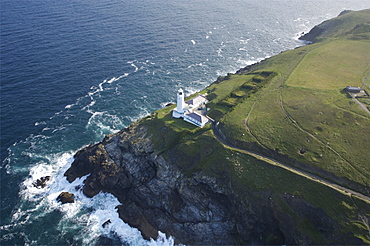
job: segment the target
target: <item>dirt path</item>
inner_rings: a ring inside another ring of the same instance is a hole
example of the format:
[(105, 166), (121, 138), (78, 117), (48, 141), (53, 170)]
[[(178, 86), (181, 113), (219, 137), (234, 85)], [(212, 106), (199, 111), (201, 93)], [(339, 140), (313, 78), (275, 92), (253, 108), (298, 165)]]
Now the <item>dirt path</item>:
[(353, 96), (353, 100), (365, 111), (369, 114), (370, 114), (370, 112), (365, 105), (364, 105), (360, 102), (354, 97)]
[(277, 166), (284, 169), (296, 174), (304, 177), (311, 180), (322, 184), (328, 187), (338, 191), (349, 196), (358, 198), (370, 204), (370, 197), (342, 186), (330, 181), (313, 174), (306, 172), (273, 159), (252, 151), (240, 148), (229, 143), (223, 138), (217, 127), (217, 123), (213, 123), (212, 126), (213, 133), (217, 140), (227, 147), (234, 150), (242, 153), (247, 154), (272, 165)]

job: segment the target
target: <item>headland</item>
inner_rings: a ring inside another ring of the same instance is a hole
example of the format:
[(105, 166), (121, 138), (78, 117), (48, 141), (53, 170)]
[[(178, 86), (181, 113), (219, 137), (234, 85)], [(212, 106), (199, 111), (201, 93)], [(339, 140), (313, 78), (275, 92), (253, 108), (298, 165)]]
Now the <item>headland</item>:
[(207, 94), (209, 116), (215, 120), (215, 124), (208, 124), (201, 128), (171, 116), (176, 104), (163, 108), (135, 122), (118, 133), (106, 136), (101, 142), (86, 147), (76, 153), (74, 162), (65, 175), (70, 182), (89, 173), (82, 188), (85, 196), (92, 197), (100, 192), (109, 192), (116, 196), (122, 204), (117, 207), (120, 218), (131, 226), (138, 228), (146, 239), (156, 238), (159, 230), (175, 238), (175, 243), (224, 245), (229, 244), (369, 244), (370, 188), (369, 155), (370, 117), (365, 109), (370, 107), (370, 99), (365, 96), (356, 99), (366, 108), (361, 108), (345, 90), (346, 86), (356, 86), (368, 91), (370, 71), (370, 10), (356, 11), (347, 11), (336, 18), (320, 24), (302, 38), (313, 44), (287, 51), (258, 63), (222, 77), (199, 93), (189, 96), (188, 101), (200, 94)]

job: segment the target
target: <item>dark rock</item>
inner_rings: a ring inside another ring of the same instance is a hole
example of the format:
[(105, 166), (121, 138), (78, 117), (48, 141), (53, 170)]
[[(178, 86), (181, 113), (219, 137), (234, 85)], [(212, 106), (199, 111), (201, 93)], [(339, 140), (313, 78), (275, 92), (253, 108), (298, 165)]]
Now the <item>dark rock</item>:
[(44, 176), (46, 177), (42, 177), (38, 179), (34, 182), (33, 181), (33, 186), (37, 188), (43, 188), (47, 185), (47, 181), (49, 181), (51, 177), (49, 176)]
[[(126, 222), (131, 226), (137, 228), (141, 231), (143, 237), (148, 240), (151, 238), (157, 239), (158, 235), (158, 228), (150, 223), (143, 212), (144, 212), (143, 209), (138, 206), (133, 202), (127, 202), (129, 203), (125, 203), (121, 206), (119, 206), (118, 210), (119, 216), (122, 220)], [(151, 216), (155, 213), (155, 212), (156, 211), (152, 210)], [(155, 216), (158, 217), (158, 214)]]
[[(334, 242), (333, 235), (340, 236), (340, 227), (320, 209), (313, 206), (302, 199), (293, 198), (289, 195), (278, 198), (276, 203), (272, 198), (272, 191), (252, 191), (244, 186), (242, 193), (235, 191), (234, 186), (229, 176), (225, 173), (225, 180), (217, 180), (200, 172), (185, 176), (176, 165), (176, 158), (171, 158), (177, 155), (174, 149), (167, 150), (166, 158), (162, 155), (157, 155), (144, 127), (134, 125), (116, 134), (107, 136), (102, 142), (88, 147), (77, 153), (71, 167), (65, 174), (70, 182), (89, 173), (91, 173), (84, 183), (83, 191), (89, 198), (101, 191), (109, 192), (116, 196), (122, 205), (117, 206), (119, 217), (131, 226), (139, 229), (145, 239), (158, 238), (158, 230), (174, 237), (176, 244), (230, 245), (237, 244), (312, 244), (317, 243), (303, 231), (298, 229), (297, 218), (312, 225), (326, 242)], [(287, 207), (296, 214), (296, 218), (283, 212)], [(109, 225), (109, 220), (103, 226)]]
[(102, 236), (100, 236), (95, 244), (96, 245), (103, 246), (114, 245), (113, 242), (113, 240), (109, 238)]
[(311, 32), (309, 32), (304, 35), (298, 38), (301, 40), (304, 40), (310, 42), (314, 42), (318, 37), (324, 33), (325, 29), (323, 27), (319, 26), (315, 26), (314, 28), (309, 31)]
[(257, 62), (251, 65), (248, 65), (243, 68), (242, 68), (235, 72), (235, 74), (241, 75), (239, 74), (245, 74), (251, 71), (251, 69), (255, 66), (259, 64), (259, 62)]
[(111, 220), (109, 219), (103, 223), (102, 226), (104, 228), (110, 224), (111, 222)]
[(342, 16), (351, 12), (354, 12), (351, 10), (344, 10), (337, 16)]
[[(177, 168), (162, 157), (153, 154), (152, 143), (146, 136), (146, 131), (142, 126), (123, 130), (117, 134), (106, 137), (103, 142), (88, 147), (78, 152), (71, 167), (65, 174), (70, 181), (87, 174), (86, 170), (90, 170), (90, 176), (85, 180), (83, 190), (86, 195), (91, 197), (101, 191), (113, 193), (123, 205), (118, 206), (119, 217), (133, 227), (138, 228), (145, 239), (158, 238), (158, 230), (175, 237), (175, 243), (194, 244), (219, 244), (250, 243), (257, 240), (261, 234), (271, 231), (269, 220), (274, 220), (272, 214), (265, 212), (257, 214), (251, 210), (249, 201), (243, 202), (239, 201), (230, 187), (221, 187), (215, 178), (209, 177), (201, 173), (197, 173), (190, 177), (183, 175)], [(257, 219), (262, 216), (267, 219)], [(266, 242), (258, 239), (262, 243)]]
[(299, 151), (300, 154), (303, 155), (308, 151), (304, 148), (300, 148)]
[(74, 195), (72, 193), (66, 192), (62, 192), (57, 198), (56, 200), (59, 202), (63, 203), (61, 204), (70, 203), (74, 203), (75, 199), (74, 201)]

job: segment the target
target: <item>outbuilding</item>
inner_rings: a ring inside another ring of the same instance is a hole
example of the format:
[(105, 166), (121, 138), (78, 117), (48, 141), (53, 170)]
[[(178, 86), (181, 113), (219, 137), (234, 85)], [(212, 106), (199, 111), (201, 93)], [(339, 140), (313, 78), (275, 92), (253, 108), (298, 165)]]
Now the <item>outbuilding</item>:
[(184, 117), (184, 120), (197, 126), (202, 128), (203, 127), (209, 122), (208, 118), (204, 116), (193, 112), (193, 113), (186, 114)]
[(360, 93), (361, 89), (360, 87), (347, 86), (346, 89), (347, 92), (354, 93)]

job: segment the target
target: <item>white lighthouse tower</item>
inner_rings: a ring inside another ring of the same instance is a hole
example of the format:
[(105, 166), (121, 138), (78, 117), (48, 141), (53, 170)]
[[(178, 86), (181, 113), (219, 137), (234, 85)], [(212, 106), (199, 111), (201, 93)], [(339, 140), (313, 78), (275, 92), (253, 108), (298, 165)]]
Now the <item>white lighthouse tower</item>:
[(183, 90), (181, 88), (178, 90), (177, 97), (177, 111), (180, 113), (184, 113), (184, 104), (185, 106), (184, 95)]
[(183, 90), (181, 88), (178, 90), (177, 97), (177, 105), (176, 109), (173, 110), (173, 117), (178, 118), (182, 118), (184, 117), (184, 113), (187, 111), (185, 107), (184, 94)]

